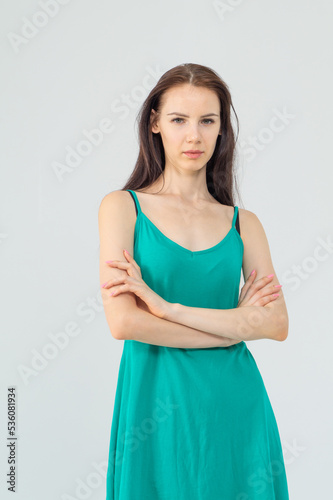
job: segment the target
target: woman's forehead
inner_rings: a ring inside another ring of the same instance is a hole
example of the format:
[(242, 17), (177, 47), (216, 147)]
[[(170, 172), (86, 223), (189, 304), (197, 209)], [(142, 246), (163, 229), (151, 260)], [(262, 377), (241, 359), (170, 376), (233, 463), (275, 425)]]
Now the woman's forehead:
[(164, 94), (162, 101), (162, 105), (168, 113), (184, 113), (188, 114), (192, 111), (193, 113), (193, 106), (204, 109), (210, 106), (213, 107), (208, 112), (214, 113), (219, 106), (219, 98), (215, 92), (205, 87), (197, 87), (187, 84), (170, 88)]

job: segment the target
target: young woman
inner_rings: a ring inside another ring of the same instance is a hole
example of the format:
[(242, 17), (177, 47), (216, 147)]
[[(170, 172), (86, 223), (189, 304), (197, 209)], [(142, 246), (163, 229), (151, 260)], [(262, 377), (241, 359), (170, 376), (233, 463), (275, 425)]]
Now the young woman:
[[(123, 189), (111, 192), (104, 197), (99, 208), (100, 254), (100, 276), (105, 314), (113, 338), (124, 341), (113, 412), (106, 488), (108, 500), (288, 500), (287, 480), (277, 422), (259, 370), (246, 342), (260, 339), (285, 340), (288, 334), (288, 316), (281, 288), (272, 264), (268, 242), (262, 225), (254, 213), (234, 205), (234, 159), (236, 142), (231, 122), (232, 101), (227, 85), (212, 69), (196, 64), (183, 64), (166, 72), (149, 94), (140, 111), (139, 129), (140, 151), (134, 170)], [(246, 281), (239, 295), (241, 270)]]

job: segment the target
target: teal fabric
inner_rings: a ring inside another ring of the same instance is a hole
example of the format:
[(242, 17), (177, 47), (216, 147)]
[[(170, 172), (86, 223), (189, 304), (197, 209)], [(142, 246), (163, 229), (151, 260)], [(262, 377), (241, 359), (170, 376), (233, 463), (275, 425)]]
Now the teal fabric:
[[(264, 383), (256, 363), (245, 341), (232, 346), (202, 349), (172, 348), (147, 344), (133, 340), (125, 340), (119, 370), (113, 413), (106, 484), (106, 500), (289, 500), (287, 480), (278, 427)], [(232, 227), (223, 240), (213, 247), (199, 251), (190, 251), (164, 235), (142, 211), (135, 191), (127, 190), (132, 192), (138, 209), (134, 238), (134, 258), (141, 268), (142, 278), (151, 288), (168, 301), (195, 307), (228, 309), (237, 307), (243, 255), (243, 242), (235, 226), (238, 208), (234, 208)]]

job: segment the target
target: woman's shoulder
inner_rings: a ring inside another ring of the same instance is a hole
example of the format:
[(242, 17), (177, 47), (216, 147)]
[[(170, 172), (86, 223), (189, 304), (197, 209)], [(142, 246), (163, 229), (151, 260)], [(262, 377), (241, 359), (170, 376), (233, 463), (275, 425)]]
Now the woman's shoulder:
[(265, 232), (262, 224), (258, 216), (253, 212), (249, 210), (242, 208), (238, 208), (239, 218), (240, 227), (242, 232), (242, 237), (246, 238), (247, 234), (251, 239), (256, 237), (260, 235), (262, 236)]
[(249, 210), (242, 208), (238, 207), (238, 211), (240, 216), (241, 217), (245, 219), (253, 220), (254, 219), (257, 217), (255, 213)]
[(99, 214), (110, 213), (110, 211), (117, 212), (118, 215), (122, 214), (126, 215), (126, 217), (131, 215), (133, 211), (133, 202), (132, 198), (127, 190), (114, 190), (104, 196), (101, 201), (99, 207)]
[(131, 198), (129, 195), (129, 192), (126, 190), (115, 190), (106, 194), (102, 199), (100, 205), (111, 205), (120, 203), (121, 204), (128, 204), (128, 200), (129, 202)]
[(259, 219), (255, 213), (249, 210), (242, 208), (238, 207), (239, 216), (250, 223), (255, 223), (260, 220)]

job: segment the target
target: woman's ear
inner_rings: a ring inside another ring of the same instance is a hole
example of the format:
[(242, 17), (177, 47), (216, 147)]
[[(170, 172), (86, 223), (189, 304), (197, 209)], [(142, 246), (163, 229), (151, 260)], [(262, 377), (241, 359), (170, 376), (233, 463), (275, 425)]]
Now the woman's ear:
[(159, 133), (159, 129), (157, 119), (156, 120), (157, 114), (156, 112), (153, 108), (151, 111), (150, 119), (151, 129), (153, 133)]

